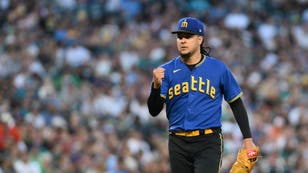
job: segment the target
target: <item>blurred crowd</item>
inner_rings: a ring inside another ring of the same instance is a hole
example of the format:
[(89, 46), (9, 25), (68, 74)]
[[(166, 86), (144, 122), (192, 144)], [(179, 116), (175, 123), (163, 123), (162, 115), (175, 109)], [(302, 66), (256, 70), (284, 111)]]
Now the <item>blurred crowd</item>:
[[(247, 108), (255, 143), (261, 147), (261, 155), (253, 173), (308, 173), (308, 17), (307, 0), (301, 0), (173, 0), (0, 0), (0, 165), (0, 173), (169, 173), (167, 142), (168, 134), (168, 123), (163, 111), (156, 119), (149, 115), (146, 102), (150, 89), (152, 69), (177, 55), (176, 38), (170, 32), (176, 25), (179, 18), (186, 16), (199, 17), (206, 25), (206, 46), (211, 47), (211, 55), (223, 61), (229, 66), (239, 82), (244, 92), (243, 100)], [(223, 112), (224, 157), (221, 172), (227, 173), (235, 158), (242, 141), (242, 136), (228, 105), (224, 101)]]

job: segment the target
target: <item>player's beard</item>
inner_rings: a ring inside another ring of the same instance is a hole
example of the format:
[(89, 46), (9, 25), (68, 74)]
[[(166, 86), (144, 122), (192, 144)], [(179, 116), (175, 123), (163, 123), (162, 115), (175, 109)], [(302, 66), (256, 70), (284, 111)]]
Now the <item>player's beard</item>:
[(190, 57), (194, 55), (197, 50), (192, 50), (190, 51), (186, 52), (188, 53), (180, 53), (180, 56), (184, 59), (188, 60)]
[(187, 52), (189, 53), (183, 54), (181, 52), (180, 56), (184, 59), (189, 59), (191, 57), (192, 53), (191, 52)]

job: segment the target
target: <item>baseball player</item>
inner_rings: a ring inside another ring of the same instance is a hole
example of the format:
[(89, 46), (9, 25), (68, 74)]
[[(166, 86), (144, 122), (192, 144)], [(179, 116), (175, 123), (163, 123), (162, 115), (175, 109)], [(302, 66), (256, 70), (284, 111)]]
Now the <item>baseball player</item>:
[[(177, 31), (171, 32), (177, 36), (176, 41), (179, 55), (166, 63), (153, 70), (153, 80), (150, 94), (147, 102), (149, 111), (152, 116), (157, 116), (166, 104), (166, 112), (169, 123), (169, 139), (168, 143), (171, 171), (173, 173), (218, 173), (222, 164), (223, 138), (221, 132), (221, 107), (223, 98), (229, 103), (243, 136), (243, 142), (242, 149), (246, 151), (256, 151), (255, 153), (251, 152), (249, 156), (256, 158), (258, 153), (257, 148), (252, 139), (246, 110), (241, 99), (242, 93), (241, 89), (228, 67), (221, 61), (213, 57), (209, 56), (209, 52), (203, 47), (205, 28), (204, 24), (198, 19), (189, 17), (184, 17), (178, 21)], [(246, 169), (252, 170), (253, 165)]]

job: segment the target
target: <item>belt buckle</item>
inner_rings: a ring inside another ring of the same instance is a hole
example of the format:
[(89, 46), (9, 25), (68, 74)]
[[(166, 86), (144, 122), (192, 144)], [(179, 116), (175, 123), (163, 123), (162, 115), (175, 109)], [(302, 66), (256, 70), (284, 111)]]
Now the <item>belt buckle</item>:
[(174, 134), (178, 136), (182, 136), (191, 137), (199, 136), (203, 134), (209, 134), (213, 133), (213, 130), (211, 129), (206, 129), (202, 130), (198, 130), (179, 132), (175, 132)]
[(199, 130), (196, 130), (192, 131), (186, 132), (186, 136), (190, 137), (199, 136), (200, 134)]
[(192, 131), (180, 132), (176, 132), (175, 135), (189, 137), (199, 136), (200, 134), (199, 130), (196, 130)]

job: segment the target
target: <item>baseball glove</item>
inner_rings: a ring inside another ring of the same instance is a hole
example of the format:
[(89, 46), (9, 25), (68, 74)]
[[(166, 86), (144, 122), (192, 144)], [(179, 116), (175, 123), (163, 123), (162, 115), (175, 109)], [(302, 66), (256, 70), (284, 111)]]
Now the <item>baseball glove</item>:
[(250, 173), (258, 159), (259, 151), (259, 147), (257, 147), (253, 149), (240, 149), (237, 155), (237, 159), (235, 163), (233, 164), (231, 168), (230, 173)]

